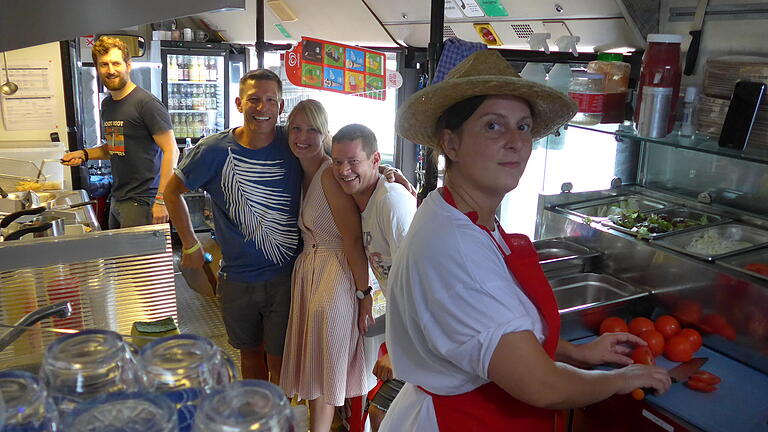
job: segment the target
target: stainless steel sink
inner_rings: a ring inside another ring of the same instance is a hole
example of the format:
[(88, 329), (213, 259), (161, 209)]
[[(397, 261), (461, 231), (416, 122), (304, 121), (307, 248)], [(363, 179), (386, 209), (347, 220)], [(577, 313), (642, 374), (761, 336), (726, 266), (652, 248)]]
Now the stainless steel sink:
[(643, 296), (649, 294), (645, 291), (634, 287), (620, 280), (608, 275), (593, 273), (580, 273), (550, 280), (550, 284), (554, 292), (560, 313), (562, 314)]

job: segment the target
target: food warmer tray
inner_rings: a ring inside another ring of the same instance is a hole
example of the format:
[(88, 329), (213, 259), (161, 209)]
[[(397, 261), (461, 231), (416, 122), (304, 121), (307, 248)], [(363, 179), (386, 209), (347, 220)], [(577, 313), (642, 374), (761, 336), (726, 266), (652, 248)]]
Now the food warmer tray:
[(603, 220), (610, 216), (610, 210), (614, 207), (623, 210), (645, 212), (643, 211), (657, 210), (672, 206), (672, 204), (659, 200), (650, 198), (637, 194), (628, 194), (575, 203), (554, 207), (571, 214), (581, 217), (589, 217), (596, 220)]
[(589, 273), (581, 273), (555, 278), (549, 281), (555, 295), (560, 314), (572, 312), (579, 310), (624, 300), (649, 294), (648, 293), (614, 277), (605, 274)]
[[(695, 353), (694, 357), (707, 357), (708, 361), (701, 368), (717, 375), (722, 379), (717, 391), (710, 393), (700, 393), (685, 387), (684, 383), (673, 383), (668, 392), (661, 395), (646, 394), (646, 401), (670, 413), (704, 431), (713, 432), (731, 432), (735, 431), (768, 432), (768, 398), (761, 395), (768, 395), (768, 376), (752, 368), (704, 346)], [(656, 364), (668, 370), (679, 364), (660, 356), (656, 358)], [(578, 344), (590, 342), (597, 338), (593, 336), (571, 342)], [(607, 369), (602, 366), (598, 369)]]
[(760, 263), (768, 266), (768, 248), (759, 249), (717, 260), (717, 263), (735, 270), (762, 279), (768, 280), (768, 275), (759, 273), (745, 269), (744, 266), (753, 263)]
[(563, 238), (552, 238), (533, 242), (535, 248), (539, 256), (539, 261), (544, 271), (549, 277), (553, 277), (557, 274), (560, 275), (591, 271), (594, 266), (594, 262), (601, 254), (593, 250)]
[[(691, 256), (708, 261), (714, 261), (725, 257), (760, 248), (768, 244), (768, 231), (763, 230), (746, 225), (735, 223), (727, 223), (718, 225), (707, 227), (697, 229), (683, 233), (677, 233), (661, 239), (651, 240), (654, 244)], [(742, 241), (751, 243), (751, 246), (745, 247), (722, 253), (714, 253), (710, 254), (691, 251), (686, 248), (695, 239), (710, 233), (718, 236), (723, 239), (735, 241)]]
[(609, 218), (602, 220), (601, 224), (610, 228), (639, 238), (652, 239), (664, 238), (674, 234), (677, 234), (699, 229), (703, 227), (716, 225), (727, 222), (731, 220), (711, 213), (703, 212), (685, 207), (669, 207), (667, 208), (640, 212), (645, 215), (654, 214), (665, 214), (673, 218), (682, 218), (694, 220), (701, 220), (705, 215), (707, 219), (707, 224), (698, 225), (677, 230), (670, 231), (663, 233), (650, 233), (646, 235), (639, 235), (636, 231), (617, 225)]

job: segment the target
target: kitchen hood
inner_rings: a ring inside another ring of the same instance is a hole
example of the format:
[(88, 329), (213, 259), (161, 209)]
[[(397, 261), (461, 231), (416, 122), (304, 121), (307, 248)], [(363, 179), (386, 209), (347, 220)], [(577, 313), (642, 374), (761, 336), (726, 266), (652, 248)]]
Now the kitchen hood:
[(0, 16), (0, 52), (62, 40), (74, 39), (81, 36), (103, 32), (179, 17), (200, 14), (206, 12), (245, 8), (245, 0), (87, 0), (52, 1), (48, 0), (1, 0), (3, 12)]

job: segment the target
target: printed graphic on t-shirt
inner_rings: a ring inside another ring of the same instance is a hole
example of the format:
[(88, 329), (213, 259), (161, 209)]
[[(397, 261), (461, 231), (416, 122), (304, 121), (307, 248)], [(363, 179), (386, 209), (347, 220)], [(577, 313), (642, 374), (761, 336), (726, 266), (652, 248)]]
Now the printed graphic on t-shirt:
[(291, 197), (279, 188), (268, 187), (258, 183), (273, 180), (279, 181), (285, 178), (286, 170), (281, 166), (285, 161), (256, 161), (237, 156), (230, 151), (222, 171), (222, 181), (221, 185), (228, 210), (233, 220), (244, 235), (246, 241), (254, 241), (257, 247), (263, 251), (265, 256), (276, 264), (281, 265), (291, 259), (292, 253), (298, 245), (299, 235), (295, 228), (298, 220), (290, 214)]
[(112, 121), (104, 121), (105, 136), (108, 152), (113, 155), (125, 156), (124, 133), (124, 122), (120, 120), (116, 120)]
[(385, 256), (378, 252), (372, 251), (370, 247), (372, 243), (372, 234), (368, 231), (364, 231), (363, 234), (364, 245), (369, 264), (377, 280), (382, 281), (386, 281), (389, 275), (392, 263), (386, 261)]

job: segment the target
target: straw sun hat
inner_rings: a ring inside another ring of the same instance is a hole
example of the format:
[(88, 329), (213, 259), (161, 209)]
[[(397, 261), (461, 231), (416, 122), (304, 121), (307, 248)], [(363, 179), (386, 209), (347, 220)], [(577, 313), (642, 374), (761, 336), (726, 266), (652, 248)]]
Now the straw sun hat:
[(543, 85), (521, 78), (511, 65), (495, 50), (482, 50), (470, 55), (449, 72), (445, 80), (437, 84), (429, 86), (409, 97), (397, 113), (396, 130), (399, 135), (421, 145), (436, 147), (440, 136), (436, 127), (438, 119), (446, 109), (467, 98), (483, 95), (510, 95), (523, 98), (530, 104), (532, 115), (532, 136), (534, 140), (547, 136), (574, 116), (577, 110), (577, 104), (565, 94)]

